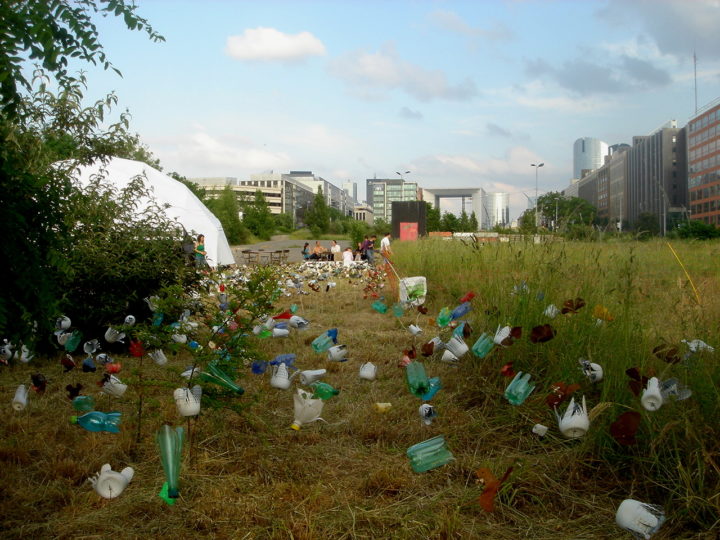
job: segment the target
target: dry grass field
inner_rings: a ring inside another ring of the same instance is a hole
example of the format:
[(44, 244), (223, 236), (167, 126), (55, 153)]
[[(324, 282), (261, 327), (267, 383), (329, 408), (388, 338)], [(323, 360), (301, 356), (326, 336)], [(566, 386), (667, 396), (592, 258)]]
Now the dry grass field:
[[(311, 325), (284, 338), (252, 339), (264, 360), (295, 352), (299, 369), (327, 368), (325, 380), (341, 392), (325, 403), (321, 421), (292, 431), (295, 378), (290, 391), (269, 387), (270, 374), (256, 375), (244, 365), (238, 380), (246, 392), (235, 400), (243, 409), (213, 408), (204, 402), (200, 415), (189, 422), (178, 416), (172, 395), (192, 357), (186, 349), (171, 355), (165, 367), (124, 355), (119, 376), (130, 388), (120, 399), (98, 393), (100, 373), (64, 372), (57, 356), (0, 368), (0, 387), (6, 403), (0, 422), (0, 536), (8, 538), (382, 538), (611, 539), (632, 537), (615, 526), (615, 510), (626, 497), (663, 506), (668, 519), (654, 538), (716, 538), (720, 530), (720, 418), (718, 386), (720, 379), (720, 244), (688, 243), (673, 245), (692, 278), (692, 284), (665, 243), (472, 245), (439, 240), (394, 245), (399, 275), (428, 277), (427, 316), (410, 309), (400, 318), (371, 310), (367, 275), (329, 274), (317, 293), (304, 285), (305, 294), (280, 295), (270, 313), (279, 313), (294, 304)], [(473, 331), (466, 341), (471, 346), (483, 331), (493, 334), (498, 325), (523, 326), (523, 336), (508, 348), (497, 347), (483, 360), (468, 353), (455, 365), (419, 355), (421, 345), (438, 334), (446, 340), (452, 331), (432, 324), (442, 306), (455, 307), (459, 297), (471, 290), (477, 293), (467, 319)], [(553, 382), (578, 383), (594, 415), (588, 435), (579, 439), (564, 439), (545, 400)], [(190, 430), (183, 451), (180, 497), (172, 507), (156, 496), (165, 480), (153, 434), (165, 423)], [(662, 378), (677, 377), (694, 392), (688, 400), (668, 403), (655, 413), (644, 410), (629, 389), (626, 368)], [(80, 382), (96, 400), (96, 410), (122, 412), (121, 434), (91, 433), (67, 421), (74, 412), (64, 386)], [(404, 350), (414, 346), (430, 377), (440, 377), (443, 387), (431, 401), (439, 416), (426, 427), (417, 413), (421, 401), (409, 393), (400, 361)], [(456, 460), (429, 472), (414, 474), (405, 453), (408, 446), (442, 434)], [(134, 479), (117, 499), (103, 500), (86, 481), (105, 464), (136, 469)], [(530, 372), (538, 386), (522, 406), (511, 405), (502, 395), (510, 380), (499, 371), (510, 361), (516, 371)], [(608, 432), (621, 411), (640, 411), (642, 418), (636, 446), (620, 446)], [(681, 339), (700, 339), (717, 348), (714, 353), (698, 353), (671, 365), (653, 355), (653, 348), (664, 343), (678, 345), (681, 357), (686, 351)], [(313, 339), (333, 326), (349, 352), (347, 363), (329, 362), (309, 346)], [(484, 488), (475, 472), (484, 466), (499, 477), (510, 467), (514, 469), (500, 489), (493, 513), (482, 510), (477, 501)], [(31, 392), (26, 410), (15, 413), (9, 404), (16, 387), (40, 371), (49, 379), (43, 395)], [(543, 316), (546, 306), (579, 297), (587, 303), (575, 315)], [(577, 362), (581, 356), (604, 366), (604, 380), (594, 386), (583, 375)], [(530, 343), (530, 328), (549, 322), (558, 334), (547, 343)], [(369, 360), (379, 367), (376, 381), (359, 379), (359, 366)], [(144, 397), (140, 442), (136, 442), (137, 405), (141, 380)], [(603, 305), (615, 319), (598, 325), (592, 312), (595, 305)], [(536, 422), (551, 428), (543, 439), (530, 432)], [(392, 275), (379, 291), (391, 304)], [(392, 408), (383, 415), (372, 408), (375, 402), (390, 402)], [(405, 327), (413, 322), (424, 330), (415, 338)], [(298, 267), (281, 268), (281, 283)], [(326, 292), (327, 280), (337, 283)]]

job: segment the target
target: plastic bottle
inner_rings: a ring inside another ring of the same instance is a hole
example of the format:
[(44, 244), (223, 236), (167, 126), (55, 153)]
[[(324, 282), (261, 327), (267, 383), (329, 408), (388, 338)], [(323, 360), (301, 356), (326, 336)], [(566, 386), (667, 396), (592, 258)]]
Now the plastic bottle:
[(336, 395), (337, 395), (341, 392), (339, 390), (335, 389), (327, 383), (321, 381), (317, 381), (310, 384), (314, 391), (312, 398), (317, 398), (321, 399), (325, 401)]
[(505, 390), (504, 395), (509, 402), (514, 405), (521, 405), (533, 390), (534, 390), (535, 384), (530, 385), (529, 382), (531, 376), (529, 373), (523, 375), (523, 372), (518, 372)]
[(444, 437), (440, 435), (412, 446), (405, 452), (410, 460), (411, 467), (415, 473), (419, 473), (427, 471), (443, 465), (454, 459), (452, 453), (447, 449)]
[(183, 427), (178, 427), (173, 430), (170, 426), (164, 424), (156, 435), (156, 439), (159, 449), (161, 461), (166, 478), (167, 488), (167, 497), (170, 499), (175, 499), (179, 497), (179, 476), (181, 461), (182, 446), (184, 438), (184, 431)]
[(27, 405), (28, 395), (28, 391), (25, 385), (20, 384), (17, 388), (12, 402), (13, 409), (16, 411), (20, 411), (24, 410)]
[(204, 371), (199, 374), (199, 378), (204, 381), (216, 384), (239, 395), (244, 394), (244, 389), (235, 383), (231, 377), (215, 364), (211, 362), (208, 367), (208, 371)]
[(406, 367), (406, 382), (411, 393), (417, 397), (425, 401), (429, 401), (442, 387), (439, 377), (428, 378), (423, 364), (416, 361), (411, 361)]
[(315, 352), (320, 353), (326, 351), (333, 346), (333, 340), (326, 332), (316, 338), (312, 342), (312, 347)]
[(448, 307), (443, 307), (437, 317), (436, 322), (439, 327), (443, 328), (447, 326), (452, 319), (452, 313)]
[(493, 349), (495, 344), (492, 337), (488, 333), (483, 333), (478, 339), (472, 347), (472, 351), (475, 356), (482, 359), (486, 357)]
[(313, 399), (311, 395), (301, 389), (297, 389), (297, 393), (293, 396), (294, 406), (294, 421), (291, 425), (291, 428), (297, 431), (304, 425), (318, 420), (322, 420), (320, 417), (325, 402), (321, 399)]
[(452, 320), (456, 320), (463, 317), (471, 310), (471, 306), (469, 302), (464, 302), (458, 306), (451, 312), (451, 316)]
[(72, 401), (72, 405), (75, 410), (79, 412), (88, 412), (94, 410), (95, 405), (94, 400), (92, 396), (87, 396), (81, 395), (76, 397)]
[(79, 345), (82, 339), (82, 333), (78, 330), (74, 330), (65, 343), (64, 347), (67, 352), (73, 352)]
[(73, 424), (77, 424), (89, 431), (94, 432), (100, 432), (105, 431), (113, 433), (120, 433), (121, 412), (115, 412), (105, 413), (98, 411), (92, 411), (80, 416), (71, 416), (69, 421)]
[(375, 300), (371, 305), (372, 309), (373, 309), (379, 313), (384, 314), (388, 311), (388, 306), (381, 300)]
[(394, 303), (392, 307), (393, 315), (396, 317), (402, 317), (404, 314), (404, 306), (400, 303)]

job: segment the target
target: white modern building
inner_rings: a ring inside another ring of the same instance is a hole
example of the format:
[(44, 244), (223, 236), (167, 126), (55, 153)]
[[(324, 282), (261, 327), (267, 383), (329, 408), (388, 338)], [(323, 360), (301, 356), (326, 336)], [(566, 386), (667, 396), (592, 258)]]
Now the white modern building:
[(580, 179), (586, 174), (601, 167), (604, 162), (604, 158), (608, 153), (608, 144), (598, 139), (589, 137), (585, 137), (575, 140), (573, 148), (573, 179)]
[(510, 226), (509, 193), (488, 193), (482, 188), (480, 191), (480, 204), (481, 210), (479, 223), (482, 230), (489, 230), (498, 225), (504, 227)]

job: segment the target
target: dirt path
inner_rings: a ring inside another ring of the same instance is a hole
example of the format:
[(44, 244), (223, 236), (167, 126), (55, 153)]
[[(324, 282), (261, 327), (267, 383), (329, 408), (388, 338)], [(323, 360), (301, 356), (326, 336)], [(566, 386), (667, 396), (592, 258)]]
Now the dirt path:
[[(255, 243), (257, 244), (231, 246), (232, 251), (237, 264), (243, 264), (243, 258), (240, 251), (247, 249), (271, 251), (283, 249), (289, 249), (289, 253), (288, 262), (302, 262), (303, 258), (301, 252), (305, 242), (309, 242), (312, 247), (315, 243), (315, 239), (291, 239), (286, 235), (274, 235), (270, 241)], [(331, 240), (320, 240), (321, 245), (329, 249), (331, 244)], [(342, 251), (348, 246), (348, 241), (339, 241)]]

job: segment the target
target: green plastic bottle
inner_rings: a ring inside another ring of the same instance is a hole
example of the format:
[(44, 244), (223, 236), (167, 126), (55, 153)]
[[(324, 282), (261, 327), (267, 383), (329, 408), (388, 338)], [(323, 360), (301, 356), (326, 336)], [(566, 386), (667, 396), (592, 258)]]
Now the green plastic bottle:
[(317, 381), (310, 385), (314, 390), (312, 398), (317, 399), (321, 399), (325, 401), (336, 395), (337, 395), (341, 392), (339, 390), (335, 389), (327, 383), (321, 381)]
[(454, 459), (452, 453), (448, 450), (443, 436), (439, 435), (430, 439), (414, 445), (407, 449), (406, 454), (410, 460), (411, 467), (415, 473), (420, 473), (425, 472), (443, 465)]
[(452, 319), (452, 314), (451, 310), (447, 307), (443, 307), (437, 317), (436, 322), (439, 327), (444, 328), (449, 324)]
[(184, 438), (184, 427), (178, 427), (174, 430), (168, 425), (163, 425), (156, 435), (156, 441), (159, 447), (160, 457), (167, 483), (167, 497), (171, 499), (175, 499), (179, 497), (179, 476), (181, 461), (182, 446)]
[(417, 397), (420, 397), (428, 393), (430, 386), (428, 378), (425, 371), (424, 365), (421, 363), (413, 360), (406, 368), (406, 381), (409, 389), (412, 394)]
[(76, 411), (81, 412), (89, 412), (94, 410), (94, 400), (92, 396), (79, 395), (74, 398), (72, 402), (73, 407)]

